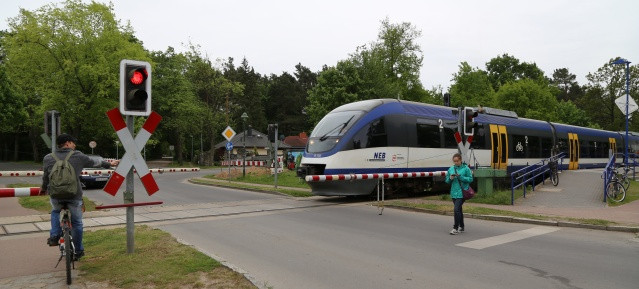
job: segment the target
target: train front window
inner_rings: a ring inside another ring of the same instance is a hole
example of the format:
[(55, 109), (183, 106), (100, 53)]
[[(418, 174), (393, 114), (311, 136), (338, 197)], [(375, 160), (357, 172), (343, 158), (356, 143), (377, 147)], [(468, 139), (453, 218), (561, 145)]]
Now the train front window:
[(364, 112), (362, 111), (342, 111), (328, 114), (317, 124), (310, 136), (307, 150), (311, 153), (322, 152), (330, 150), (338, 143), (341, 136), (348, 131), (351, 126), (355, 123)]

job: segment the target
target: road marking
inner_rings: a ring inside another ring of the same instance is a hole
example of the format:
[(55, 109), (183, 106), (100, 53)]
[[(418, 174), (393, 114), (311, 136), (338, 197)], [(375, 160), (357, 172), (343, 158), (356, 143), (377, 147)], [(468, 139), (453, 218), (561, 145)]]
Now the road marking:
[(560, 228), (554, 227), (542, 226), (537, 227), (515, 232), (492, 237), (456, 244), (457, 246), (480, 250), (486, 248), (520, 240), (549, 233), (554, 232), (560, 230)]

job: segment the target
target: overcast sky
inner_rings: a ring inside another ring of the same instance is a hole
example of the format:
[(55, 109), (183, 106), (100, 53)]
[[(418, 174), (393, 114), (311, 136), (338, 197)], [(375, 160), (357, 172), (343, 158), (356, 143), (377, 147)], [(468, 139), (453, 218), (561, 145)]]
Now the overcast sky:
[[(336, 0), (309, 1), (299, 0), (282, 1), (252, 0), (221, 1), (165, 0), (114, 0), (115, 17), (130, 22), (137, 36), (147, 49), (164, 51), (169, 46), (185, 52), (185, 44), (191, 42), (200, 46), (211, 60), (233, 57), (237, 66), (245, 56), (259, 74), (280, 74), (285, 71), (292, 73), (296, 64), (300, 63), (314, 71), (319, 71), (324, 64), (331, 66), (346, 58), (360, 46), (376, 40), (383, 19), (388, 17), (391, 23), (409, 22), (423, 32), (418, 40), (424, 55), (421, 80), (427, 90), (439, 84), (446, 90), (460, 63), (466, 60), (471, 66), (483, 69), (491, 58), (507, 53), (523, 62), (534, 62), (550, 77), (556, 68), (568, 68), (582, 85), (586, 83), (585, 76), (607, 63), (609, 59), (619, 56), (628, 59), (634, 65), (639, 64), (639, 1), (635, 0), (554, 0), (519, 1), (491, 0), (410, 1), (406, 0), (381, 1), (377, 0), (360, 1)], [(1, 0), (0, 5), (0, 30), (8, 29), (7, 18), (17, 16), (20, 8), (33, 10), (57, 0)]]

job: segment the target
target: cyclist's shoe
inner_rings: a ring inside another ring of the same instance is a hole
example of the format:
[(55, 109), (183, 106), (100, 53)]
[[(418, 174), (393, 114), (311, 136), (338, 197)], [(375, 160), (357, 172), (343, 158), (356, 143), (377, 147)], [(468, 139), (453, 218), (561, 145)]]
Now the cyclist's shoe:
[(78, 261), (80, 258), (84, 256), (84, 251), (78, 251), (80, 252), (75, 252), (73, 259), (74, 261)]
[(54, 246), (58, 246), (59, 245), (59, 241), (60, 237), (58, 236), (54, 237), (51, 237), (47, 239), (47, 244), (52, 247)]

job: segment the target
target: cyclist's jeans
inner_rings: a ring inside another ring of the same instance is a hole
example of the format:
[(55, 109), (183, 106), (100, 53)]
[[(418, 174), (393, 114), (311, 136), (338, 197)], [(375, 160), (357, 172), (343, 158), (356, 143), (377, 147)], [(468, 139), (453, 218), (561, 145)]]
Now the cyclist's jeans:
[(52, 206), (51, 217), (51, 225), (50, 236), (62, 236), (62, 230), (60, 224), (60, 215), (62, 204), (67, 203), (69, 211), (71, 212), (72, 236), (75, 249), (75, 252), (84, 251), (82, 242), (83, 234), (82, 209), (82, 200), (73, 199), (67, 200), (50, 198), (50, 202)]

